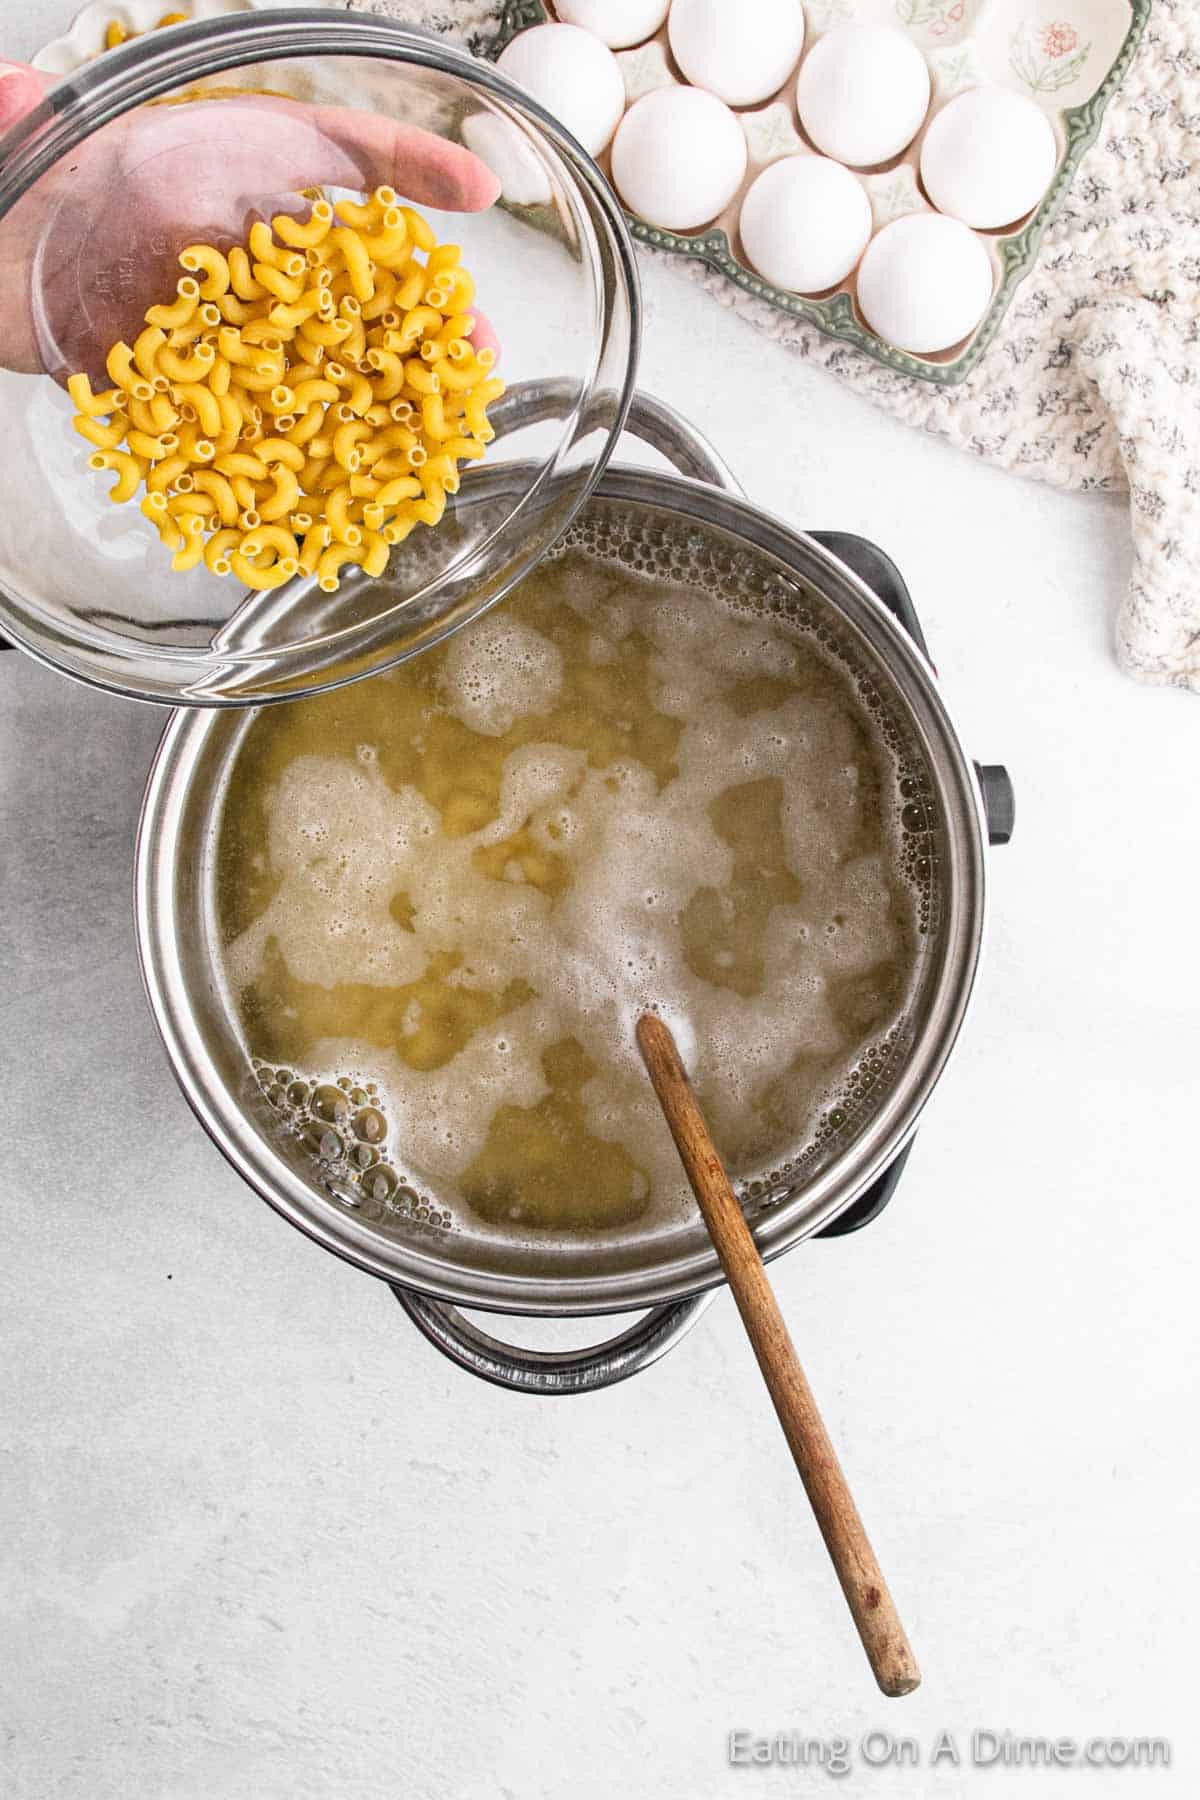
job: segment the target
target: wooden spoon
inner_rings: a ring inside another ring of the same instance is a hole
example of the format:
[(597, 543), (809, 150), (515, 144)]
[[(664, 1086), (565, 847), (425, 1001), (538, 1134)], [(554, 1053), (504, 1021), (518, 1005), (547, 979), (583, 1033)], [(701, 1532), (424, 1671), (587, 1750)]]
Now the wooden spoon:
[(903, 1696), (920, 1686), (920, 1671), (788, 1333), (755, 1242), (714, 1145), (668, 1026), (655, 1014), (641, 1016), (636, 1029), (638, 1045), (694, 1193), (719, 1256), (878, 1685), (887, 1696)]

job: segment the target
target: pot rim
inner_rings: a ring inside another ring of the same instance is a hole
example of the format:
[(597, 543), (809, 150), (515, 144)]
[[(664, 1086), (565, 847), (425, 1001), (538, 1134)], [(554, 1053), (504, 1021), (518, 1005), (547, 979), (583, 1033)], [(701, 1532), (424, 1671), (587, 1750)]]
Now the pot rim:
[[(279, 1155), (226, 1088), (199, 1032), (191, 1028), (191, 998), (183, 976), (176, 932), (162, 929), (173, 917), (174, 837), (194, 766), (209, 733), (229, 720), (223, 711), (177, 709), (166, 726), (151, 766), (138, 827), (134, 886), (136, 942), (147, 999), (177, 1081), (206, 1132), (246, 1183), (280, 1214), (323, 1247), (378, 1278), (454, 1304), (490, 1312), (547, 1316), (596, 1316), (635, 1310), (695, 1295), (723, 1282), (720, 1264), (711, 1244), (646, 1270), (627, 1270), (585, 1278), (518, 1275), (449, 1267), (414, 1243), (382, 1239), (351, 1214), (336, 1212)], [(881, 653), (957, 816), (957, 829), (948, 829), (949, 878), (945, 944), (930, 1010), (895, 1085), (864, 1129), (792, 1198), (774, 1203), (752, 1224), (763, 1259), (771, 1260), (826, 1225), (860, 1195), (908, 1142), (957, 1041), (975, 987), (985, 914), (985, 812), (974, 771), (930, 663), (867, 585), (821, 544), (746, 500), (674, 474), (611, 464), (596, 489), (595, 499), (655, 505), (742, 538), (811, 583)]]

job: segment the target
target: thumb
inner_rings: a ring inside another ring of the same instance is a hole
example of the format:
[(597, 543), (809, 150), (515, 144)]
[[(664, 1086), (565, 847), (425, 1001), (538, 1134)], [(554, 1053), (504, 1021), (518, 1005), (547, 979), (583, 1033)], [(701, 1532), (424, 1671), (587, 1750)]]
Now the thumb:
[(7, 132), (39, 104), (49, 83), (39, 72), (23, 64), (0, 62), (0, 133)]

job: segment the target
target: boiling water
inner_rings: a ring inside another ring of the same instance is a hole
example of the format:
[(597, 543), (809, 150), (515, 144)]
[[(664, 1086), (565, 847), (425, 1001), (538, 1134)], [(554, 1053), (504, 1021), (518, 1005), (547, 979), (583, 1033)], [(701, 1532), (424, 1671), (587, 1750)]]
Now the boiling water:
[(736, 1175), (777, 1168), (809, 1144), (840, 1081), (866, 1067), (905, 1004), (919, 944), (918, 897), (901, 869), (899, 769), (845, 672), (794, 625), (673, 580), (636, 574), (574, 548), (540, 568), (505, 606), (438, 648), (362, 685), (259, 713), (242, 741), (223, 810), (217, 869), (226, 972), (265, 1085), (317, 1155), (380, 1200), (402, 1179), (438, 1196), (415, 1211), (441, 1225), (457, 1214), (503, 1229), (598, 1230), (676, 1213), (686, 1200), (681, 1172), (634, 1043), (637, 1015), (656, 1007), (672, 1026), (720, 1148)]

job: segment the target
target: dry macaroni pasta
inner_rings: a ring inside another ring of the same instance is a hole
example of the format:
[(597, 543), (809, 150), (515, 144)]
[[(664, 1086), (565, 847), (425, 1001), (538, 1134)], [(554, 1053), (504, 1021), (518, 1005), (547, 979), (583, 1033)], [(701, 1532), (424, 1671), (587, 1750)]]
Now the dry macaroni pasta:
[(73, 375), (66, 385), (77, 410), (73, 425), (93, 448), (89, 467), (116, 473), (112, 501), (134, 500), (158, 531), (177, 571), (200, 566), (256, 590), (270, 590), (305, 572), (331, 593), (348, 565), (379, 576), (391, 550), (418, 524), (435, 527), (459, 484), (459, 463), (479, 460), (493, 435), (486, 409), (505, 389), (492, 371), (493, 353), (470, 343), (475, 318), (465, 310), (474, 291), (454, 245), (438, 246), (428, 222), (382, 186), (365, 203), (316, 201), (307, 220), (284, 215), (253, 225), (245, 246), (188, 245), (179, 260), (186, 272), (172, 302), (150, 307), (134, 344), (115, 343), (105, 361), (111, 388), (94, 394), (86, 374)]

